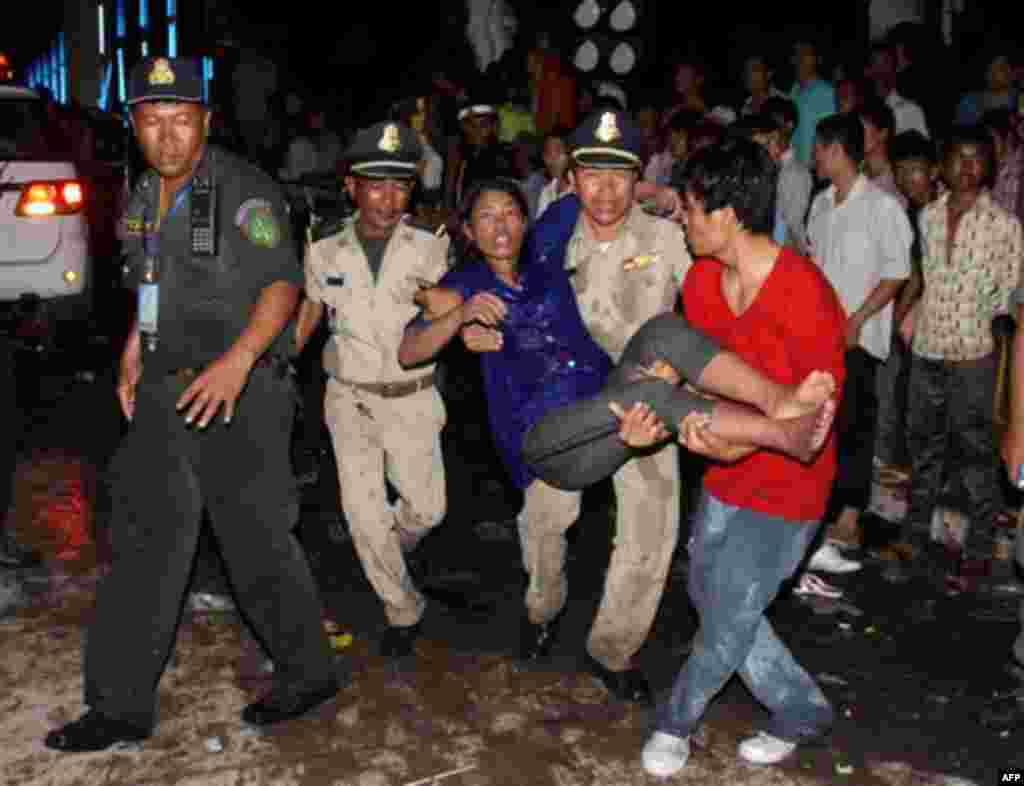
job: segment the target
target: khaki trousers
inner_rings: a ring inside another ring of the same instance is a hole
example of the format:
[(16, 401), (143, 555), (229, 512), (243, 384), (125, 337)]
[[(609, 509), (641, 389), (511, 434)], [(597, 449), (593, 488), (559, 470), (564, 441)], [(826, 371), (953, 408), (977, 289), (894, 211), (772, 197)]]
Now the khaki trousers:
[[(354, 545), (369, 582), (383, 603), (389, 625), (408, 626), (420, 621), (426, 602), (414, 585), (406, 567), (401, 544), (416, 542), (441, 521), (445, 512), (445, 475), (439, 435), (445, 421), (445, 407), (435, 387), (397, 398), (384, 398), (328, 379), (324, 413), (335, 450), (342, 507), (353, 538)], [(387, 502), (385, 478), (400, 495), (394, 506)]]
[[(617, 506), (615, 538), (601, 603), (587, 641), (587, 651), (613, 672), (630, 668), (632, 657), (645, 641), (659, 607), (678, 536), (681, 492), (676, 445), (670, 443), (655, 454), (630, 460), (613, 477)], [(524, 509), (518, 519), (525, 566), (530, 578), (526, 598), (529, 619), (537, 625), (556, 617), (566, 602), (567, 586), (564, 571), (566, 546), (565, 532), (576, 520), (580, 507), (580, 492), (561, 491), (536, 480), (526, 489)]]

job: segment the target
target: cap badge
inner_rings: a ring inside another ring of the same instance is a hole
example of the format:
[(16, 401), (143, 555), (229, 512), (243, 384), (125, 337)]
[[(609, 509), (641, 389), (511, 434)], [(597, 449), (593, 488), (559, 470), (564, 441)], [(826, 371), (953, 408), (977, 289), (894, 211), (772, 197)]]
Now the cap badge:
[(157, 58), (154, 62), (151, 70), (148, 76), (148, 83), (151, 85), (170, 85), (175, 83), (175, 76), (168, 60), (164, 58)]
[(622, 135), (618, 127), (615, 114), (611, 112), (605, 112), (602, 116), (598, 127), (595, 133), (595, 137), (600, 141), (607, 144), (620, 140)]
[(388, 153), (396, 153), (401, 147), (401, 142), (398, 127), (394, 124), (388, 124), (383, 130), (381, 137), (378, 143), (379, 149)]

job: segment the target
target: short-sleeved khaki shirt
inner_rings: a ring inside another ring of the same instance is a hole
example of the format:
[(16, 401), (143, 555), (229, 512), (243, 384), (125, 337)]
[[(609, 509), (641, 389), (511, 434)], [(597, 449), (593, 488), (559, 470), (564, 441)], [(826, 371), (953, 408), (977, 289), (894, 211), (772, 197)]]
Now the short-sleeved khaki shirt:
[(567, 250), (566, 263), (585, 324), (596, 341), (617, 362), (628, 340), (650, 318), (673, 309), (683, 280), (692, 262), (684, 233), (679, 225), (665, 219), (648, 215), (639, 208), (632, 207), (615, 240), (608, 243), (599, 243), (592, 238), (581, 215)]
[(416, 379), (433, 370), (433, 364), (410, 370), (402, 369), (398, 362), (398, 351), (406, 326), (420, 312), (413, 299), (422, 281), (437, 282), (447, 270), (448, 240), (403, 223), (396, 227), (386, 247), (380, 271), (375, 281), (352, 221), (341, 233), (313, 243), (308, 250), (305, 264), (306, 294), (312, 301), (324, 304), (331, 334), (324, 351), (324, 369), (335, 379), (361, 383), (398, 382)]

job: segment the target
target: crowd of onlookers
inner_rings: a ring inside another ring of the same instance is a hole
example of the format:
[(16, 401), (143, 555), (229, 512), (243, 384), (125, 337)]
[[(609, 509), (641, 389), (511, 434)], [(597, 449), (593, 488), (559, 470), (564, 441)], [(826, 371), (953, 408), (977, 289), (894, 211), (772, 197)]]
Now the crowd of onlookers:
[[(644, 181), (671, 187), (694, 152), (737, 133), (763, 144), (779, 167), (774, 239), (812, 257), (827, 271), (858, 331), (850, 340), (853, 385), (843, 391), (848, 404), (839, 421), (844, 461), (829, 515), (829, 537), (809, 560), (810, 569), (842, 573), (859, 568), (841, 549), (861, 542), (874, 477), (910, 477), (908, 513), (900, 539), (882, 552), (888, 579), (903, 580), (928, 542), (923, 536), (950, 480), (966, 492), (973, 525), (966, 550), (951, 542), (950, 587), (962, 590), (972, 583), (967, 577), (988, 573), (994, 529), (1007, 524), (1005, 490), (998, 473), (993, 418), (999, 349), (991, 329), (992, 318), (1006, 311), (1020, 266), (1020, 222), (1024, 209), (1018, 99), (1024, 70), (1012, 45), (994, 42), (981, 59), (984, 65), (977, 88), (958, 96), (933, 75), (934, 64), (918, 55), (919, 28), (903, 23), (868, 48), (858, 62), (847, 57), (826, 69), (830, 54), (809, 40), (798, 40), (787, 54), (792, 85), (775, 79), (786, 53), (751, 50), (743, 61), (742, 85), (724, 85), (698, 57), (679, 57), (671, 64), (669, 92), (637, 91), (634, 97), (618, 83), (581, 80), (552, 50), (539, 48), (522, 57), (522, 75), (507, 67), (485, 79), (435, 76), (430, 88), (393, 104), (389, 116), (414, 128), (426, 150), (414, 209), (423, 224), (442, 223), (475, 180), (501, 175), (521, 182), (533, 220), (572, 188), (568, 172), (573, 128), (592, 111), (603, 107), (630, 112), (644, 139)], [(328, 129), (321, 106), (309, 106), (296, 115), (276, 172), (285, 181), (345, 172), (339, 154), (345, 140)], [(844, 259), (872, 272), (855, 281)], [(835, 590), (811, 576), (808, 589)]]
[[(415, 211), (424, 223), (440, 224), (476, 179), (503, 175), (521, 182), (533, 220), (573, 187), (568, 175), (573, 128), (595, 108), (629, 111), (644, 137), (644, 181), (672, 187), (694, 152), (737, 133), (763, 144), (779, 167), (774, 239), (814, 258), (829, 274), (858, 332), (850, 340), (856, 388), (847, 385), (848, 415), (838, 422), (847, 443), (825, 543), (811, 556), (810, 569), (834, 572), (856, 571), (860, 564), (844, 556), (843, 546), (861, 542), (874, 477), (910, 477), (909, 508), (901, 538), (882, 552), (888, 579), (903, 580), (925, 548), (931, 517), (950, 480), (966, 492), (973, 525), (966, 549), (951, 548), (950, 588), (963, 589), (989, 570), (993, 529), (1006, 524), (1005, 489), (998, 472), (993, 418), (998, 346), (991, 330), (992, 318), (1005, 312), (1019, 273), (1022, 151), (1018, 129), (1018, 96), (1023, 72), (1013, 46), (994, 43), (983, 57), (979, 86), (957, 97), (928, 70), (935, 65), (917, 56), (915, 26), (903, 24), (865, 50), (859, 63), (846, 58), (827, 70), (829, 55), (807, 39), (795, 42), (788, 54), (792, 85), (774, 78), (785, 53), (752, 50), (743, 61), (742, 82), (727, 89), (698, 57), (680, 57), (671, 64), (670, 92), (628, 91), (616, 82), (584, 82), (550, 50), (535, 50), (525, 57), (523, 78), (466, 80), (467, 88), (446, 77), (433, 80), (432, 88), (394, 104), (389, 115), (418, 131), (425, 150)], [(343, 174), (339, 138), (326, 129), (317, 107), (285, 150), (279, 174), (288, 181), (316, 171)], [(872, 270), (854, 282), (844, 259)]]

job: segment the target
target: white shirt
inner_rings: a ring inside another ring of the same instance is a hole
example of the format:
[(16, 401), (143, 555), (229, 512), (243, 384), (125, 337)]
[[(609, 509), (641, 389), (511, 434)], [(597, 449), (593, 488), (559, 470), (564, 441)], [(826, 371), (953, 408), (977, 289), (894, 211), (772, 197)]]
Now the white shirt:
[(435, 190), (441, 187), (444, 171), (444, 163), (442, 158), (432, 146), (425, 140), (421, 140), (423, 151), (423, 157), (424, 165), (421, 177), (422, 184), (425, 190), (430, 191)]
[[(814, 199), (808, 219), (808, 241), (811, 254), (836, 291), (848, 316), (855, 313), (881, 281), (907, 279), (910, 274), (910, 249), (913, 237), (912, 228), (904, 210), (896, 199), (860, 174), (842, 204), (835, 205), (836, 186), (831, 186)], [(891, 339), (893, 303), (889, 302), (863, 325), (859, 345), (873, 356), (883, 361), (888, 357)]]
[(921, 107), (915, 102), (903, 97), (894, 90), (885, 98), (887, 105), (893, 110), (896, 134), (912, 129), (917, 130), (927, 138), (929, 134), (924, 113)]
[(781, 218), (786, 231), (781, 243), (790, 246), (803, 255), (807, 247), (805, 220), (807, 217), (810, 198), (813, 188), (813, 179), (808, 168), (795, 157), (795, 153), (791, 146), (783, 154), (780, 160), (777, 190), (777, 219)]

